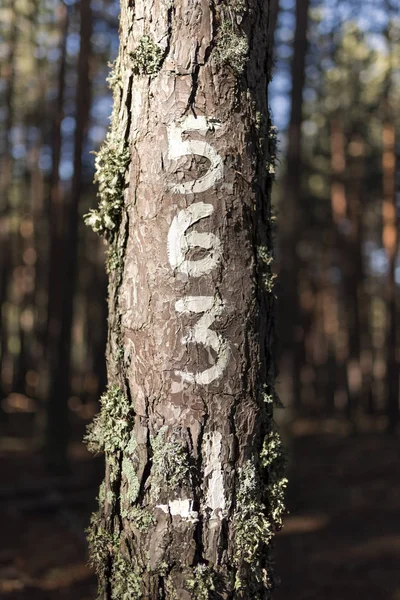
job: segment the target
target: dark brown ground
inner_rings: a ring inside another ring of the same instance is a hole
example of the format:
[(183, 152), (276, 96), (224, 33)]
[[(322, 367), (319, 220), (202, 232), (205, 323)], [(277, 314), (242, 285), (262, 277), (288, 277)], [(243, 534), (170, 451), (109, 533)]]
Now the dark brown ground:
[[(398, 440), (372, 434), (346, 438), (336, 433), (316, 434), (304, 433), (294, 438), (291, 450), (291, 483), (288, 499), (290, 511), (284, 530), (278, 537), (276, 551), (277, 567), (282, 583), (273, 600), (400, 600), (400, 448)], [(3, 438), (0, 444), (1, 475), (0, 486), (0, 598), (11, 600), (96, 600), (96, 583), (86, 564), (86, 549), (83, 530), (95, 505), (98, 484), (101, 478), (101, 462), (92, 460), (78, 443), (72, 447), (72, 475), (64, 478), (49, 478), (41, 465), (41, 459), (24, 442)]]

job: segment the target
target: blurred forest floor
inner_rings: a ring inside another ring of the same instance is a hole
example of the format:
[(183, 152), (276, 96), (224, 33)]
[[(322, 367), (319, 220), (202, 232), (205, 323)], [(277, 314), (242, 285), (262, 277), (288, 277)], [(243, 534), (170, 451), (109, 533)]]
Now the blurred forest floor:
[[(321, 434), (321, 422), (312, 428), (303, 420), (294, 423), (291, 446), (290, 485), (288, 496), (289, 513), (276, 544), (277, 571), (283, 581), (273, 600), (400, 600), (400, 452), (398, 439), (372, 434), (350, 436), (334, 432)], [(0, 458), (3, 468), (0, 496), (1, 508), (0, 597), (9, 600), (93, 600), (96, 596), (96, 582), (88, 566), (84, 530), (88, 523), (91, 511), (95, 509), (98, 485), (102, 477), (102, 460), (93, 460), (78, 441), (71, 444), (72, 472), (69, 476), (52, 478), (46, 474), (39, 455), (21, 438), (3, 438), (0, 447)]]

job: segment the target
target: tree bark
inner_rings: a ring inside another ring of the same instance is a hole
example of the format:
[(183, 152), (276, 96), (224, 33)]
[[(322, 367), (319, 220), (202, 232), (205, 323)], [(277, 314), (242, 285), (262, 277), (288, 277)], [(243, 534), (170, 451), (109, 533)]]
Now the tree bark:
[(107, 357), (109, 386), (101, 401), (101, 411), (89, 429), (87, 439), (90, 450), (106, 452), (106, 476), (99, 495), (99, 512), (93, 516), (89, 536), (91, 559), (99, 577), (100, 599), (141, 598), (157, 600), (269, 598), (274, 584), (269, 552), (273, 535), (281, 525), (285, 484), (280, 439), (273, 422), (274, 386), (272, 241), (270, 195), (275, 139), (268, 115), (267, 91), (268, 1), (210, 2), (206, 0), (175, 0), (171, 2), (122, 2), (120, 50), (110, 81), (114, 89), (114, 107), (111, 130), (97, 158), (100, 203), (86, 218), (88, 224), (109, 240), (109, 331)]

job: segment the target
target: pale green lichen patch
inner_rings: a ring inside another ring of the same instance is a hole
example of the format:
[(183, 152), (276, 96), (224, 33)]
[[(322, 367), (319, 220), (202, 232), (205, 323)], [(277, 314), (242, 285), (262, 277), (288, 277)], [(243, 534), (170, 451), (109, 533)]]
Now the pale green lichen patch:
[(269, 142), (268, 153), (268, 158), (266, 162), (266, 170), (268, 175), (274, 178), (276, 173), (277, 154), (278, 138), (278, 130), (276, 126), (270, 125), (268, 133)]
[(194, 600), (209, 600), (211, 592), (215, 591), (215, 574), (210, 566), (203, 564), (198, 564), (193, 569), (193, 578), (189, 579), (187, 583), (187, 587), (191, 592)]
[[(267, 511), (266, 507), (262, 501), (262, 486), (256, 475), (256, 469), (253, 461), (249, 460), (239, 469), (238, 476), (238, 488), (236, 498), (236, 506), (234, 518), (235, 526), (235, 548), (234, 559), (236, 564), (240, 565), (241, 561), (246, 562), (255, 573), (261, 572), (262, 558), (264, 545), (268, 544), (271, 539), (273, 534), (272, 525), (267, 516)], [(236, 589), (241, 589), (241, 581), (236, 581)]]
[(90, 526), (86, 531), (89, 549), (89, 563), (94, 569), (99, 579), (99, 592), (100, 590), (101, 582), (105, 580), (110, 570), (111, 563), (111, 571), (109, 579), (111, 591), (111, 596), (112, 600), (139, 600), (142, 596), (140, 583), (141, 579), (140, 575), (134, 567), (128, 563), (122, 555), (120, 549), (120, 541), (118, 536), (111, 534), (104, 529), (101, 524), (101, 520), (98, 514), (94, 513), (92, 516)]
[(257, 249), (257, 254), (258, 260), (265, 264), (265, 265), (270, 266), (274, 261), (274, 257), (272, 252), (265, 246), (259, 246)]
[[(280, 437), (274, 426), (270, 430), (265, 437), (260, 455), (260, 462), (261, 472), (265, 473), (266, 484), (263, 484), (254, 460), (247, 460), (238, 471), (238, 487), (236, 495), (236, 506), (234, 514), (235, 544), (234, 560), (238, 570), (236, 576), (235, 587), (239, 594), (243, 594), (245, 590), (251, 589), (254, 600), (266, 597), (264, 592), (260, 597), (256, 594), (262, 590), (269, 590), (273, 587), (272, 572), (269, 562), (269, 546), (273, 536), (282, 526), (282, 520), (285, 509), (284, 498), (287, 480), (284, 476), (285, 466), (285, 456)], [(249, 583), (246, 576), (242, 577), (243, 564), (247, 565), (252, 577), (250, 588), (246, 587)]]
[(143, 596), (141, 590), (141, 577), (123, 557), (118, 551), (114, 557), (111, 574), (111, 596), (112, 600), (140, 600)]
[(113, 544), (113, 536), (102, 527), (100, 518), (98, 513), (93, 513), (91, 518), (90, 525), (86, 530), (89, 552), (89, 563), (94, 569), (96, 573), (99, 577), (104, 576), (108, 560)]
[(122, 87), (122, 79), (121, 68), (120, 57), (118, 56), (113, 63), (108, 63), (110, 70), (108, 77), (106, 79), (110, 89), (114, 91), (115, 90)]
[(162, 60), (163, 52), (160, 46), (155, 43), (150, 36), (144, 35), (139, 41), (137, 46), (134, 51), (130, 54), (132, 63), (132, 70), (135, 75), (155, 75), (160, 69)]
[(265, 435), (262, 449), (260, 454), (260, 458), (263, 468), (269, 468), (275, 460), (279, 459), (283, 459), (284, 454), (282, 453), (284, 452), (280, 436), (277, 430), (272, 430)]
[(241, 13), (246, 9), (246, 5), (245, 0), (229, 0), (229, 7), (236, 12)]
[(270, 474), (270, 481), (267, 487), (267, 494), (269, 506), (269, 512), (272, 520), (277, 530), (281, 529), (283, 524), (283, 518), (285, 511), (285, 502), (284, 504), (286, 490), (288, 482), (287, 478), (275, 472)]
[(259, 246), (257, 249), (257, 258), (264, 272), (262, 274), (262, 280), (265, 288), (268, 293), (272, 293), (274, 289), (275, 285), (275, 281), (277, 277), (277, 274), (273, 273), (271, 269), (274, 259), (273, 253), (265, 246)]
[(274, 290), (275, 286), (275, 282), (277, 278), (277, 274), (273, 273), (267, 273), (263, 275), (263, 283), (265, 288), (268, 293), (272, 293)]
[(123, 492), (121, 512), (121, 517), (128, 517), (132, 509), (132, 505), (137, 499), (140, 488), (140, 483), (135, 469), (133, 463), (133, 457), (124, 456), (122, 462)]
[(151, 442), (153, 453), (151, 475), (152, 476), (151, 493), (153, 498), (158, 499), (161, 491), (171, 492), (175, 495), (182, 486), (189, 483), (191, 472), (187, 448), (186, 448), (176, 432), (172, 432), (168, 440), (166, 437), (168, 427), (163, 427)]
[(148, 530), (151, 526), (156, 524), (156, 520), (153, 514), (150, 509), (137, 506), (133, 506), (127, 511), (125, 515), (121, 513), (122, 516), (127, 518), (139, 531), (144, 532)]
[(95, 180), (98, 184), (98, 189), (99, 203), (97, 209), (91, 209), (84, 217), (85, 223), (93, 229), (93, 231), (109, 240), (113, 239), (121, 220), (122, 210), (124, 202), (125, 175), (130, 159), (130, 154), (129, 149), (125, 141), (120, 139), (110, 131), (107, 135), (105, 141), (96, 155), (95, 166)]
[[(285, 408), (279, 397), (276, 391), (275, 387), (273, 383), (267, 383), (263, 385), (262, 394), (262, 399), (265, 404), (274, 406), (277, 408)], [(272, 382), (274, 377), (271, 377)]]
[(133, 410), (130, 404), (120, 388), (116, 385), (111, 385), (100, 399), (101, 409), (99, 414), (95, 416), (92, 423), (88, 426), (87, 433), (85, 440), (90, 451), (95, 453), (104, 452), (111, 455), (118, 450), (123, 450), (129, 442), (129, 433), (132, 427), (133, 415)]
[(217, 64), (222, 64), (231, 67), (236, 73), (241, 74), (245, 67), (248, 57), (249, 48), (248, 44), (248, 40), (246, 36), (240, 32), (238, 26), (231, 20), (227, 19), (222, 22), (219, 29), (217, 42), (215, 50), (215, 57)]
[(115, 271), (121, 272), (123, 267), (124, 262), (124, 258), (121, 249), (113, 245), (109, 247), (107, 252), (106, 271), (108, 275)]

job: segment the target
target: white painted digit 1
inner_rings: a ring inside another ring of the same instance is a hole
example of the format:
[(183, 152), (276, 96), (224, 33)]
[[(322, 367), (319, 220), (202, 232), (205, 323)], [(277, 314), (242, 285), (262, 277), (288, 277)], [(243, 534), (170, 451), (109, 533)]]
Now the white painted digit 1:
[[(168, 256), (171, 267), (184, 274), (194, 277), (199, 277), (212, 271), (217, 265), (221, 259), (222, 255), (222, 246), (219, 238), (215, 235), (211, 233), (193, 232), (186, 233), (187, 229), (197, 222), (209, 216), (213, 213), (214, 209), (212, 205), (201, 202), (197, 202), (182, 210), (178, 214), (173, 220), (168, 233)], [(187, 260), (186, 255), (188, 251), (197, 248), (202, 248), (208, 251), (208, 256), (197, 260)]]
[(179, 370), (175, 371), (175, 374), (181, 377), (183, 381), (205, 385), (221, 377), (228, 363), (229, 359), (230, 350), (228, 342), (220, 335), (209, 328), (218, 316), (223, 313), (224, 303), (218, 297), (208, 296), (187, 296), (175, 302), (175, 310), (179, 313), (204, 313), (196, 324), (182, 340), (182, 344), (191, 343), (198, 343), (213, 350), (217, 355), (217, 360), (213, 366), (201, 372), (195, 373)]
[(189, 115), (177, 123), (171, 124), (168, 128), (168, 158), (172, 160), (188, 155), (198, 155), (206, 157), (211, 163), (210, 167), (206, 174), (196, 180), (175, 184), (170, 184), (170, 190), (175, 193), (185, 194), (186, 193), (198, 193), (206, 191), (210, 188), (223, 177), (223, 163), (221, 157), (212, 146), (205, 141), (201, 140), (182, 140), (183, 133), (188, 132), (196, 131), (204, 135), (208, 131), (217, 129), (221, 127), (219, 121), (212, 121), (203, 116), (194, 117), (193, 115)]

